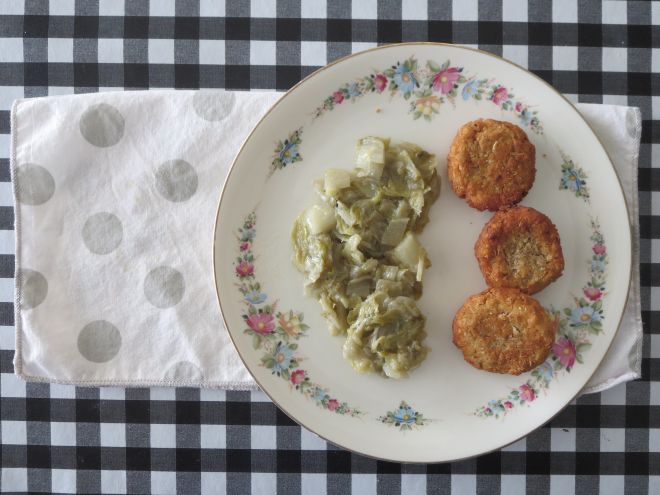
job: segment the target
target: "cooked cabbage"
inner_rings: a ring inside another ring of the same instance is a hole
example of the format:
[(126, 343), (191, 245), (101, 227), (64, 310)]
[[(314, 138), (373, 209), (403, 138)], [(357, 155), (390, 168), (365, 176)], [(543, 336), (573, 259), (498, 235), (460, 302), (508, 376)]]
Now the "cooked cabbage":
[(370, 176), (379, 179), (383, 173), (385, 161), (385, 156), (386, 142), (380, 138), (370, 137), (366, 137), (358, 141), (356, 160), (356, 168), (359, 176)]
[(343, 355), (359, 373), (374, 372), (392, 378), (402, 378), (424, 360), (429, 349), (423, 345), (425, 320), (416, 303), (422, 292), (422, 273), (430, 264), (427, 254), (415, 236), (428, 220), (428, 211), (440, 191), (435, 156), (410, 143), (392, 146), (387, 138), (366, 137), (358, 141), (355, 168), (353, 172), (335, 169), (327, 169), (322, 180), (315, 181), (314, 186), (319, 195), (319, 202), (302, 212), (294, 224), (291, 236), (294, 251), (293, 262), (305, 275), (306, 288), (318, 298), (332, 335), (345, 335)]
[(351, 176), (349, 171), (338, 169), (327, 169), (324, 174), (324, 187), (326, 194), (332, 195), (342, 189), (350, 186)]
[(307, 210), (306, 219), (310, 232), (312, 235), (320, 234), (332, 230), (336, 224), (336, 218), (333, 210), (328, 204), (318, 204), (312, 206)]

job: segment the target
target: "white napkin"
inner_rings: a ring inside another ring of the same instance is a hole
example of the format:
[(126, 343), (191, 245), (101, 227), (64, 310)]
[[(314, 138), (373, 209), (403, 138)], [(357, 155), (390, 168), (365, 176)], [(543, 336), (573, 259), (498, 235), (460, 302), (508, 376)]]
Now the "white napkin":
[(642, 125), (640, 109), (632, 107), (592, 104), (577, 104), (576, 107), (589, 123), (602, 142), (614, 165), (623, 189), (630, 217), (632, 240), (632, 271), (629, 297), (621, 321), (619, 329), (608, 352), (582, 393), (600, 392), (623, 382), (641, 378), (643, 329), (641, 317), (639, 238), (638, 175), (638, 162)]
[(12, 145), (11, 166), (16, 199), (16, 339), (15, 372), (26, 380), (88, 385), (147, 386), (167, 385), (251, 389), (257, 386), (241, 362), (220, 319), (211, 266), (214, 218), (220, 191), (233, 158), (252, 127), (280, 95), (275, 93), (212, 93), (184, 91), (148, 91), (41, 98), (15, 102), (12, 112)]
[[(281, 95), (277, 93), (154, 91), (109, 93), (19, 100), (13, 106), (11, 166), (16, 204), (16, 374), (26, 380), (88, 385), (145, 386), (169, 385), (249, 389), (257, 387), (234, 350), (218, 312), (210, 260), (216, 202), (233, 157), (257, 120)], [(600, 105), (578, 105), (602, 138), (620, 174), (631, 210), (635, 235), (638, 231), (636, 174), (641, 124), (638, 109)], [(642, 323), (640, 318), (638, 256), (637, 249), (632, 263), (637, 271), (622, 326), (607, 357), (585, 391), (594, 392), (640, 376)]]

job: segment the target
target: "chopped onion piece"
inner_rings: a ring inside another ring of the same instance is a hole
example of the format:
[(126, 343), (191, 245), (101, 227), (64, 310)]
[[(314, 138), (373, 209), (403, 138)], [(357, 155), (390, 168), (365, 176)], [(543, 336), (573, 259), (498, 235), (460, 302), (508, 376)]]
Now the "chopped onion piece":
[(332, 230), (336, 224), (336, 219), (333, 208), (325, 204), (312, 205), (307, 211), (306, 216), (306, 222), (311, 234), (314, 235), (320, 234)]
[(376, 178), (380, 178), (384, 169), (385, 157), (385, 152), (386, 146), (383, 140), (373, 137), (366, 137), (358, 141), (356, 162), (357, 168), (362, 171), (357, 175), (370, 176)]
[(325, 193), (332, 196), (342, 189), (350, 187), (351, 181), (351, 175), (349, 171), (340, 169), (326, 169), (324, 175), (324, 179)]
[(411, 270), (416, 271), (417, 269), (418, 261), (423, 252), (423, 248), (412, 233), (408, 232), (404, 238), (394, 249), (392, 253), (397, 260)]

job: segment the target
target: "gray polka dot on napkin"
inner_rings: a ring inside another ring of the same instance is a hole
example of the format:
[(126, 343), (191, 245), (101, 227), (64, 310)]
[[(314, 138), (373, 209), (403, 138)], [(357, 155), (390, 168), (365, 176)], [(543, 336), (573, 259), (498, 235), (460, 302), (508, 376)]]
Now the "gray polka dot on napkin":
[(88, 324), (80, 331), (77, 342), (78, 349), (82, 356), (89, 361), (97, 363), (101, 363), (109, 361), (116, 356), (120, 349), (122, 340), (120, 332), (114, 325), (107, 321), (103, 320), (97, 320)]
[(198, 116), (205, 120), (213, 122), (218, 122), (224, 120), (230, 113), (235, 103), (235, 95), (232, 93), (222, 93), (210, 91), (197, 91), (193, 97), (193, 106), (195, 111)]
[(170, 267), (164, 266), (160, 266), (150, 271), (146, 277), (144, 283), (144, 293), (148, 301), (156, 307), (162, 309), (174, 306), (180, 302), (185, 292), (185, 282), (182, 274), (178, 271)]
[(81, 134), (91, 144), (98, 147), (109, 147), (118, 143), (121, 139), (124, 133), (125, 124), (124, 119), (120, 112), (114, 107), (105, 103), (100, 103), (90, 107), (82, 114), (79, 125)]
[(198, 186), (198, 178), (194, 168), (187, 162), (183, 160), (171, 160), (161, 164), (155, 174), (156, 184), (156, 188), (160, 195), (166, 199), (173, 202), (182, 202), (187, 200), (194, 195)]
[(100, 212), (89, 217), (83, 226), (82, 233), (83, 240), (87, 248), (93, 253), (103, 255), (110, 253), (116, 249), (122, 241), (123, 235), (123, 231), (122, 224), (118, 217), (111, 213), (107, 212)]
[(45, 277), (38, 271), (23, 268), (19, 270), (18, 274), (19, 284), (21, 290), (20, 299), (20, 304), (22, 309), (32, 309), (38, 306), (46, 299), (48, 291), (48, 283)]
[(47, 202), (53, 196), (55, 189), (55, 182), (49, 171), (45, 168), (36, 164), (27, 164), (16, 167), (17, 198), (19, 202), (29, 205), (40, 205)]

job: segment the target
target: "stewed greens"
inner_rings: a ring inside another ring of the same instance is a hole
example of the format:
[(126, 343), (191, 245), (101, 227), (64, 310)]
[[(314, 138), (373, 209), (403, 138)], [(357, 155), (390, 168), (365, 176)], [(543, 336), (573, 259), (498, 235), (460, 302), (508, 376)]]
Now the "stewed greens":
[(428, 351), (422, 342), (425, 338), (425, 320), (416, 303), (422, 292), (422, 273), (430, 264), (427, 254), (415, 236), (427, 224), (429, 208), (438, 196), (439, 188), (435, 156), (410, 143), (391, 145), (389, 139), (366, 137), (357, 142), (356, 167), (352, 170), (327, 169), (323, 178), (314, 182), (320, 201), (301, 213), (294, 223), (291, 236), (294, 251), (293, 262), (306, 276), (306, 287), (319, 300), (332, 335), (346, 335), (343, 351), (344, 356), (358, 372), (378, 372), (390, 378), (401, 378), (423, 361)]

